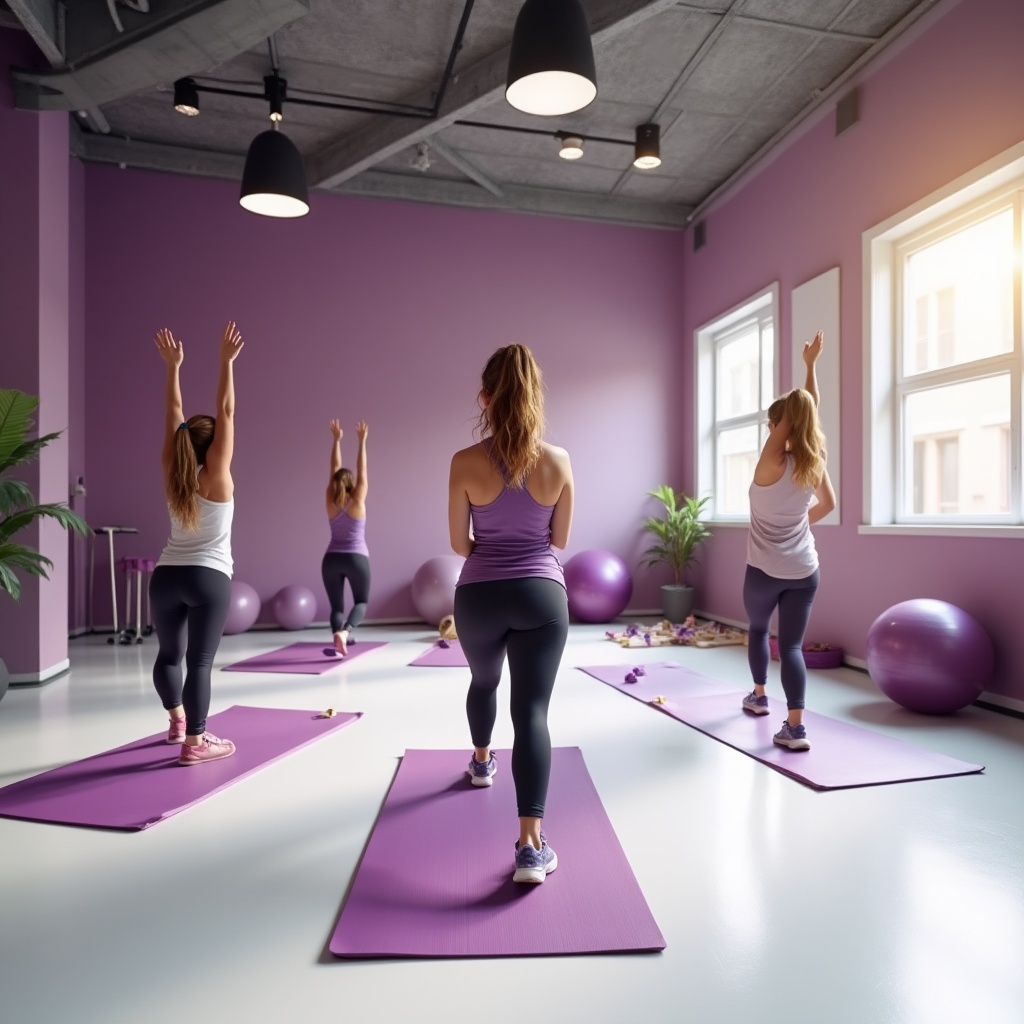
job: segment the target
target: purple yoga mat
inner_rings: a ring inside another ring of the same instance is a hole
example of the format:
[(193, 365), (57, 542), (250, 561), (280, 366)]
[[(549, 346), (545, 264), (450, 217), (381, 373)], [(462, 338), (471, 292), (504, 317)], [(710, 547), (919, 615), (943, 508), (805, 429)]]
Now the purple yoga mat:
[(331, 647), (321, 642), (300, 642), (223, 667), (223, 671), (284, 673), (289, 674), (319, 674), (350, 664), (359, 656), (384, 646), (385, 642), (361, 642), (350, 646), (346, 656), (342, 658), (330, 653)]
[(812, 749), (796, 752), (774, 745), (772, 738), (786, 715), (786, 704), (769, 697), (770, 715), (756, 716), (743, 711), (740, 705), (746, 691), (692, 671), (675, 663), (645, 664), (646, 673), (632, 685), (623, 680), (631, 665), (580, 666), (581, 670), (639, 700), (649, 703), (656, 695), (667, 697), (666, 703), (651, 706), (704, 733), (809, 786), (823, 790), (865, 786), (969, 774), (984, 771), (984, 767), (930, 751), (874, 731), (808, 711), (803, 715)]
[(448, 641), (448, 647), (441, 647), (437, 642), (427, 651), (419, 655), (411, 662), (409, 666), (452, 667), (468, 667), (468, 663), (459, 641)]
[(518, 825), (509, 751), (497, 751), (498, 771), (492, 788), (473, 787), (466, 774), (469, 750), (407, 750), (371, 835), (329, 946), (334, 955), (347, 958), (528, 956), (662, 950), (666, 945), (617, 839), (578, 748), (554, 748), (545, 827), (559, 864), (541, 885), (518, 884), (511, 882)]
[(181, 811), (312, 742), (348, 726), (359, 718), (362, 712), (340, 712), (332, 718), (319, 718), (316, 711), (234, 706), (208, 719), (211, 733), (233, 740), (237, 748), (233, 756), (206, 764), (184, 767), (177, 765), (180, 745), (165, 743), (166, 731), (0, 788), (0, 817), (132, 831), (142, 830)]

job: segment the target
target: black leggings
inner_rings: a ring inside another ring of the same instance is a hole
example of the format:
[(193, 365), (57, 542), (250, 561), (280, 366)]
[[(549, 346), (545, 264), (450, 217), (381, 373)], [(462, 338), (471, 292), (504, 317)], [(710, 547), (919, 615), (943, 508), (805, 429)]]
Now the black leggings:
[[(331, 607), (330, 623), (332, 632), (355, 629), (363, 619), (367, 608), (370, 586), (370, 568), (368, 556), (357, 553), (327, 552), (322, 560), (322, 578)], [(347, 619), (343, 616), (344, 602), (344, 586), (347, 579), (349, 583), (353, 604)]]
[[(184, 706), (187, 735), (201, 736), (205, 731), (211, 696), (211, 669), (230, 609), (231, 583), (227, 575), (211, 567), (162, 565), (153, 571), (150, 581), (150, 601), (159, 647), (153, 670), (153, 681), (165, 709)], [(186, 672), (183, 682), (181, 665), (184, 656)]]
[(459, 640), (472, 672), (466, 707), (473, 745), (489, 748), (497, 712), (496, 693), (507, 651), (511, 683), (510, 706), (514, 732), (511, 766), (520, 817), (543, 817), (551, 766), (551, 744), (547, 721), (548, 706), (567, 637), (569, 620), (565, 588), (553, 580), (535, 577), (474, 583), (456, 587), (454, 611)]
[(806, 667), (801, 650), (819, 580), (818, 570), (803, 579), (782, 579), (770, 576), (748, 564), (744, 582), (743, 599), (750, 626), (748, 640), (748, 662), (754, 683), (763, 685), (766, 681), (770, 655), (768, 630), (772, 612), (778, 606), (778, 640), (781, 668), (781, 681), (789, 709), (803, 709), (805, 705)]

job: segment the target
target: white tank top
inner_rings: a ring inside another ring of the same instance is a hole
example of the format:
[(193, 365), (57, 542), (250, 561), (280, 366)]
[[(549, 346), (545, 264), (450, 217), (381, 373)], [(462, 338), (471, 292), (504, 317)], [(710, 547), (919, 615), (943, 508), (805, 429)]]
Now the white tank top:
[(199, 506), (199, 522), (196, 531), (187, 531), (171, 514), (171, 531), (170, 538), (158, 561), (157, 565), (202, 566), (219, 570), (230, 578), (234, 569), (231, 551), (231, 530), (234, 504), (233, 499), (226, 502), (214, 502), (197, 495)]
[(818, 567), (818, 557), (807, 514), (814, 497), (814, 488), (798, 487), (792, 479), (793, 458), (787, 454), (783, 475), (772, 485), (751, 484), (749, 489), (750, 507), (750, 521), (747, 550), (747, 563), (772, 577), (782, 579), (802, 579), (812, 574)]

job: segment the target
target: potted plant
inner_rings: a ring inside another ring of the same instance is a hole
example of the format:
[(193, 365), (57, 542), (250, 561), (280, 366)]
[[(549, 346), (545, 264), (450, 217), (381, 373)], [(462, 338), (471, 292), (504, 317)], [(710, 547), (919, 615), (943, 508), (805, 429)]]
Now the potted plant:
[(644, 552), (644, 565), (649, 566), (665, 563), (672, 569), (673, 583), (661, 586), (663, 610), (665, 616), (672, 624), (681, 623), (691, 614), (693, 605), (693, 588), (685, 583), (685, 571), (694, 558), (701, 543), (710, 536), (710, 530), (700, 517), (711, 496), (699, 499), (676, 493), (668, 484), (647, 493), (661, 502), (664, 508), (663, 516), (645, 518), (643, 529), (655, 536), (656, 542)]
[[(39, 403), (38, 398), (16, 390), (0, 389), (0, 591), (17, 601), (20, 597), (21, 585), (15, 570), (48, 579), (48, 570), (53, 568), (51, 560), (27, 546), (12, 542), (12, 537), (39, 518), (48, 517), (54, 519), (64, 528), (87, 534), (88, 527), (84, 520), (64, 504), (37, 504), (27, 484), (8, 476), (10, 470), (19, 465), (31, 462), (47, 444), (59, 437), (58, 432), (31, 439), (26, 436), (33, 425), (31, 415)], [(9, 672), (0, 658), (0, 700), (9, 686)]]

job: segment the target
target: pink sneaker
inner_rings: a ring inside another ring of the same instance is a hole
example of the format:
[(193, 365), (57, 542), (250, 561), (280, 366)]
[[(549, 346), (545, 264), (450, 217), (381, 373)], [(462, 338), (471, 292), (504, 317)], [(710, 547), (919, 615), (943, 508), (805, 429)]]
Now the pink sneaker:
[(183, 766), (190, 766), (213, 760), (229, 757), (235, 752), (235, 745), (229, 740), (219, 738), (207, 732), (200, 743), (196, 745), (183, 744), (178, 763)]
[(169, 724), (169, 728), (166, 742), (170, 744), (183, 743), (186, 735), (186, 718), (183, 716), (179, 718), (171, 718)]

